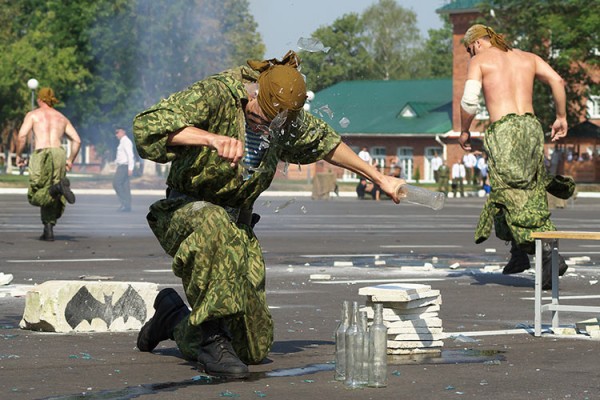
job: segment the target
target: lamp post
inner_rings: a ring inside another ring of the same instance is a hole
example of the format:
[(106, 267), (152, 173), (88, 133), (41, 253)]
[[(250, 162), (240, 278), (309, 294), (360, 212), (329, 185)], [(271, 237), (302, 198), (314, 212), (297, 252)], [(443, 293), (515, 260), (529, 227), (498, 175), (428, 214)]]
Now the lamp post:
[[(39, 82), (34, 78), (28, 80), (27, 84), (29, 88), (31, 91), (31, 110), (33, 111), (35, 108), (35, 90), (38, 88)], [(30, 140), (30, 146), (29, 155), (30, 157), (33, 151), (33, 135), (32, 133)]]

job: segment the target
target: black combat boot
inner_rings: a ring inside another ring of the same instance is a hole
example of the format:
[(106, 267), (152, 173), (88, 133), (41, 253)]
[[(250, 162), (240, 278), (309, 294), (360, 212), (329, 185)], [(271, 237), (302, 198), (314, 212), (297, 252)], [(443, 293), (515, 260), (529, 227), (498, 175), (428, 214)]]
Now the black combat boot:
[(506, 275), (520, 273), (530, 268), (530, 262), (528, 254), (516, 245), (515, 241), (511, 241), (511, 248), (510, 252), (512, 256), (504, 268), (502, 273)]
[(40, 240), (49, 241), (54, 241), (53, 228), (53, 224), (49, 223), (45, 223), (44, 226), (43, 233), (40, 237)]
[[(542, 290), (548, 290), (552, 289), (552, 246), (548, 243), (544, 242), (542, 245)], [(559, 276), (563, 276), (567, 272), (568, 267), (562, 255), (558, 254), (558, 260)]]
[(71, 204), (75, 203), (75, 197), (74, 193), (70, 190), (70, 182), (66, 177), (61, 179), (59, 183), (52, 185), (49, 190), (49, 194), (53, 197), (56, 198), (60, 196), (64, 196), (67, 202)]
[(198, 362), (200, 367), (209, 375), (220, 377), (238, 379), (244, 379), (248, 377), (249, 371), (247, 365), (240, 360), (232, 346), (231, 340), (231, 336), (225, 327), (224, 320), (214, 320), (205, 322), (201, 326), (203, 339), (203, 343), (198, 352)]
[(137, 346), (140, 351), (151, 352), (161, 341), (169, 339), (173, 340), (173, 334), (175, 326), (190, 313), (188, 308), (175, 290), (171, 288), (161, 290), (155, 299), (154, 306), (156, 311), (153, 317), (144, 324), (139, 333), (137, 339)]

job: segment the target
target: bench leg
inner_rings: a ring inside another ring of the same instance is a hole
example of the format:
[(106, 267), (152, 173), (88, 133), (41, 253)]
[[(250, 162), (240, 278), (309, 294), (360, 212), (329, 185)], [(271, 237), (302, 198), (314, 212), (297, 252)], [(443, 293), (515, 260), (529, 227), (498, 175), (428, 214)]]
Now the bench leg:
[(534, 298), (534, 336), (538, 337), (541, 336), (541, 308), (542, 286), (542, 240), (536, 238), (535, 243), (535, 275)]
[[(559, 262), (558, 255), (558, 239), (551, 241), (552, 249), (552, 253), (551, 257), (552, 261), (552, 305), (559, 305), (559, 285), (558, 266)], [(559, 314), (558, 310), (552, 311), (552, 328), (559, 328)]]

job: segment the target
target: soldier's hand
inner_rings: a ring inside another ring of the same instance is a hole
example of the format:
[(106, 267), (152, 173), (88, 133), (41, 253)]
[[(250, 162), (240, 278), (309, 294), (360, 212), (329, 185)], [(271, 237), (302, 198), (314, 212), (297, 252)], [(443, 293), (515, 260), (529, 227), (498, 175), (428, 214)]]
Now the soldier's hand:
[(553, 124), (552, 127), (551, 138), (553, 142), (558, 140), (566, 136), (567, 134), (568, 127), (567, 123), (566, 118), (557, 118)]
[(460, 145), (463, 150), (467, 151), (471, 151), (471, 136), (469, 131), (462, 131), (460, 135), (458, 140)]
[(234, 138), (219, 135), (215, 135), (210, 141), (210, 147), (216, 150), (219, 156), (228, 161), (230, 161), (232, 167), (236, 166), (242, 158), (244, 153), (244, 148), (242, 142)]

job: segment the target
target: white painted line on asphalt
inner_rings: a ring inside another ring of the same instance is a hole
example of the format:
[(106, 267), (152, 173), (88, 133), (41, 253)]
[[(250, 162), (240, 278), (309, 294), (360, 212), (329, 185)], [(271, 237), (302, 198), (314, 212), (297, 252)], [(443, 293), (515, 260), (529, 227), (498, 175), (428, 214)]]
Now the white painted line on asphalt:
[(143, 272), (154, 273), (171, 273), (173, 272), (172, 269), (146, 269), (148, 270), (143, 270)]
[(464, 246), (458, 245), (381, 245), (378, 247), (385, 248), (461, 248)]
[(62, 262), (60, 263), (69, 262), (90, 262), (123, 261), (123, 259), (117, 258), (104, 258), (100, 259), (99, 258), (95, 259), (46, 259), (24, 260), (6, 260), (6, 262), (11, 263), (53, 263)]
[(446, 339), (451, 339), (451, 338), (459, 335), (471, 337), (482, 336), (510, 335), (519, 334), (533, 334), (533, 327), (531, 328), (521, 328), (515, 329), (497, 330), (481, 331), (459, 332), (444, 332)]
[[(577, 299), (596, 299), (600, 298), (600, 295), (578, 295), (568, 296), (560, 295), (560, 300)], [(520, 299), (524, 300), (533, 300), (536, 298), (532, 297), (525, 297)], [(542, 297), (542, 300), (552, 300), (552, 296), (547, 296), (549, 297)]]
[(343, 258), (366, 257), (373, 257), (377, 256), (382, 257), (388, 256), (392, 256), (395, 254), (382, 254), (378, 253), (370, 254), (349, 254), (345, 253), (347, 254), (316, 254), (300, 255), (300, 257), (309, 258)]
[(319, 281), (313, 282), (320, 284), (346, 284), (367, 283), (390, 282), (418, 282), (439, 281), (443, 281), (443, 278), (411, 278), (409, 279), (359, 279), (353, 280)]
[(588, 251), (584, 251), (568, 252), (564, 252), (559, 250), (560, 254), (563, 255), (568, 255), (585, 254), (600, 254), (600, 252)]

